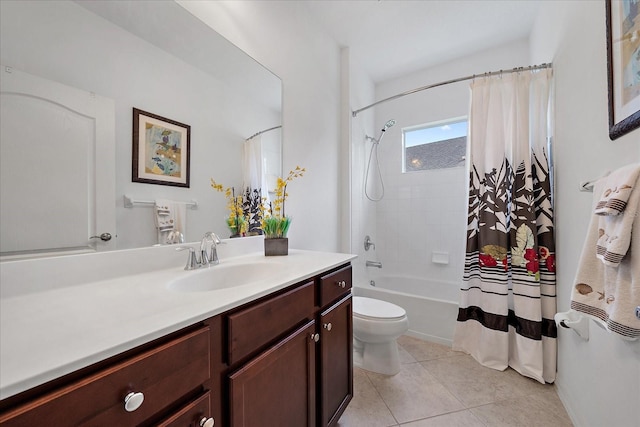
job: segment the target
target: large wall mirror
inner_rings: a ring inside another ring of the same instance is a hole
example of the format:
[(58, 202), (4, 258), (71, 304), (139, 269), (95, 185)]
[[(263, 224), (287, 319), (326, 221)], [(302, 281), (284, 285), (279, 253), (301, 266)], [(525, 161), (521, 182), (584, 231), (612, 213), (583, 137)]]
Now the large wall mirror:
[[(262, 134), (265, 173), (279, 176), (281, 167), (282, 84), (280, 79), (173, 1), (23, 1), (3, 0), (0, 4), (0, 78), (2, 82), (2, 160), (5, 171), (1, 180), (2, 232), (0, 238), (2, 259), (17, 255), (134, 248), (155, 245), (158, 241), (153, 205), (142, 203), (127, 207), (124, 196), (143, 202), (165, 199), (190, 204), (195, 201), (197, 209), (187, 209), (184, 233), (187, 241), (197, 241), (206, 231), (214, 231), (227, 238), (225, 196), (211, 189), (210, 178), (226, 186), (240, 189), (243, 185), (242, 162), (243, 143), (248, 137), (268, 129), (277, 128)], [(190, 187), (186, 188), (132, 182), (132, 124), (134, 107), (190, 126)], [(64, 92), (63, 98), (76, 96), (89, 99), (89, 111), (50, 101), (44, 107), (29, 105), (42, 98), (34, 89), (42, 86), (50, 93)], [(66, 218), (84, 208), (88, 214), (69, 221), (78, 227), (69, 229), (54, 213), (61, 205), (67, 208)], [(33, 124), (34, 111), (47, 110), (50, 117)], [(111, 138), (111, 151), (101, 151), (99, 138)], [(110, 242), (90, 238), (106, 232), (114, 236)], [(7, 96), (17, 91), (27, 95), (19, 100)], [(81, 131), (68, 132), (68, 127), (77, 122)], [(100, 218), (113, 216), (113, 227)], [(105, 110), (97, 112), (93, 106), (97, 102)], [(14, 123), (13, 129), (3, 127), (4, 122)], [(53, 182), (54, 175), (63, 181)], [(45, 122), (56, 128), (52, 132)]]

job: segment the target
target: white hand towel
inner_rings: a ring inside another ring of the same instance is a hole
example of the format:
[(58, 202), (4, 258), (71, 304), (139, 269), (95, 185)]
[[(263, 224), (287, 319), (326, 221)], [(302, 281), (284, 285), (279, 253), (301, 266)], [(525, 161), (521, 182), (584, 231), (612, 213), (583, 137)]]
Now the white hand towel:
[(164, 199), (157, 199), (155, 202), (155, 215), (154, 215), (157, 231), (157, 240), (159, 244), (165, 244), (169, 243), (168, 240), (169, 234), (173, 232), (180, 232), (183, 236), (186, 235), (186, 204)]
[[(598, 256), (594, 247), (599, 238), (599, 220), (603, 218), (593, 213), (577, 271), (571, 298), (571, 308), (587, 315), (605, 325), (608, 330), (626, 339), (636, 339), (640, 337), (640, 320), (635, 315), (635, 308), (640, 306), (640, 218), (636, 218), (630, 226), (630, 232), (633, 236), (628, 253), (620, 262), (617, 268), (612, 267), (598, 261)], [(635, 212), (640, 211), (640, 191), (634, 191), (629, 198), (627, 207), (620, 217), (635, 216), (630, 213), (631, 207), (635, 205)], [(605, 180), (602, 179), (595, 183), (594, 192), (594, 206), (599, 200), (599, 195), (605, 186)]]
[[(606, 266), (617, 267), (628, 252), (632, 237), (632, 227), (637, 216), (640, 212), (640, 208), (638, 198), (640, 191), (638, 181), (640, 181), (639, 174), (634, 173), (636, 181), (624, 180), (629, 183), (623, 186), (630, 187), (630, 191), (625, 191), (624, 204), (625, 206), (620, 214), (616, 215), (595, 215), (598, 219), (598, 237), (596, 245), (597, 258), (601, 260)], [(604, 181), (603, 187), (608, 188), (611, 182), (610, 176), (600, 180), (599, 183)], [(620, 171), (628, 170), (630, 168), (626, 167), (613, 173), (619, 176)], [(601, 202), (602, 198), (597, 203), (598, 206)], [(594, 195), (597, 194), (594, 187)]]
[(605, 216), (614, 215), (618, 215), (623, 212), (626, 207), (629, 198), (634, 186), (638, 180), (640, 173), (640, 163), (635, 163), (619, 169), (604, 178), (605, 182), (604, 189), (599, 201), (596, 205), (595, 214)]

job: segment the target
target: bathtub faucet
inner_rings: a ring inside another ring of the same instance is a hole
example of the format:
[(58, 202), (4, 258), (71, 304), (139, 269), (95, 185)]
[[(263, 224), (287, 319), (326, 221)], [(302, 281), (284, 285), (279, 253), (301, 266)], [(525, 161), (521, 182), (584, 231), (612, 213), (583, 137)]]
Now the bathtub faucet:
[(366, 267), (371, 267), (382, 268), (382, 264), (381, 262), (371, 261), (367, 260), (366, 263)]

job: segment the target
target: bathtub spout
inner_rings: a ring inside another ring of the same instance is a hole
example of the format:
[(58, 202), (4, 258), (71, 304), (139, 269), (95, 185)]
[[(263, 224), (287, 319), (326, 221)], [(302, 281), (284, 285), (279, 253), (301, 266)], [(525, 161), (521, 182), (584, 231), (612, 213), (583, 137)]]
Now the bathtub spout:
[(382, 263), (380, 262), (371, 261), (367, 260), (366, 263), (366, 267), (371, 267), (382, 268)]

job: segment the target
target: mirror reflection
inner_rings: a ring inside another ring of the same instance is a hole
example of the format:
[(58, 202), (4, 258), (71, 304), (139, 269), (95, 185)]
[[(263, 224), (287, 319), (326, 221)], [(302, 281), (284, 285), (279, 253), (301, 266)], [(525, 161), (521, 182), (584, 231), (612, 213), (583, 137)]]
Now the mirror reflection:
[[(228, 238), (226, 203), (209, 185), (212, 177), (228, 186), (243, 188), (243, 144), (256, 133), (263, 144), (262, 168), (266, 183), (281, 173), (281, 80), (173, 1), (29, 1), (1, 1), (0, 52), (2, 91), (2, 159), (4, 164), (30, 165), (1, 176), (2, 236), (1, 255), (32, 252), (123, 249), (153, 245), (159, 242), (154, 201), (168, 200), (186, 208), (181, 231), (186, 241), (198, 240), (209, 230)], [(134, 107), (190, 126), (190, 188), (132, 182), (132, 132)], [(100, 118), (95, 118), (95, 108), (84, 109), (67, 100), (74, 93), (86, 104), (101, 104)], [(55, 131), (51, 132), (33, 111), (47, 110)], [(83, 132), (66, 133), (72, 121), (83, 121)], [(23, 100), (44, 99), (46, 104), (25, 108)], [(14, 206), (10, 222), (5, 220), (4, 206)], [(23, 96), (18, 100), (7, 95), (18, 86)], [(33, 90), (47, 87), (47, 96), (43, 97)], [(4, 129), (10, 113), (15, 127)], [(125, 206), (125, 196), (140, 203)], [(114, 236), (109, 242), (100, 238), (105, 232)], [(15, 231), (9, 241), (5, 228)], [(78, 210), (85, 212), (79, 221)]]

